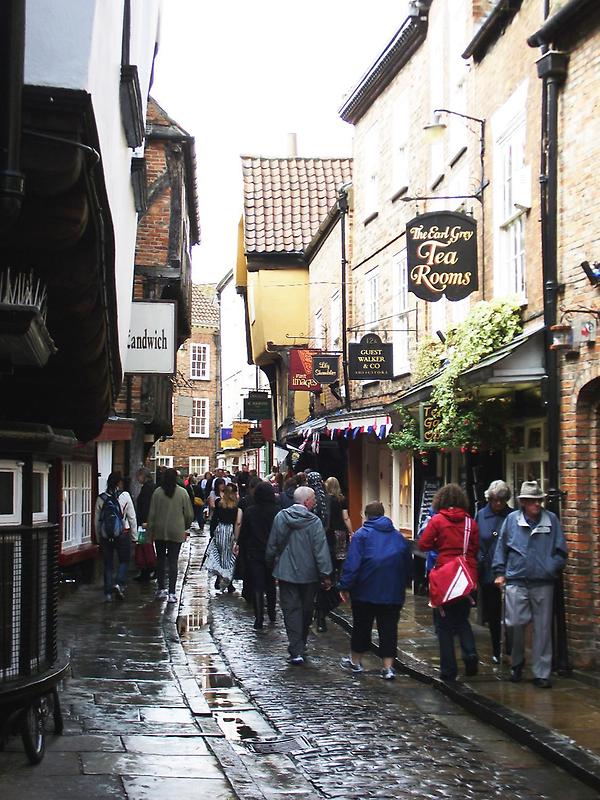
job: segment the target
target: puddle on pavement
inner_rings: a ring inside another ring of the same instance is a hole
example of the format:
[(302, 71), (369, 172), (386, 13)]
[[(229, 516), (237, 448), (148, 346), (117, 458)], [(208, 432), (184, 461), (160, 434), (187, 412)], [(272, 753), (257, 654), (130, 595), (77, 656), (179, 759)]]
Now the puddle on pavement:
[(202, 689), (228, 689), (234, 686), (233, 680), (230, 674), (221, 672), (208, 672), (197, 676), (196, 679)]
[(177, 626), (180, 637), (189, 632), (196, 631), (206, 628), (209, 622), (209, 617), (208, 610), (202, 609), (185, 614), (181, 614), (177, 620)]
[(259, 733), (245, 723), (241, 717), (237, 716), (223, 716), (218, 717), (218, 722), (227, 739), (233, 741), (244, 741), (249, 739), (258, 738)]
[(216, 721), (228, 740), (235, 742), (239, 742), (253, 739), (271, 737), (276, 735), (274, 730), (258, 711), (254, 710), (240, 711), (230, 712), (215, 710), (214, 714)]

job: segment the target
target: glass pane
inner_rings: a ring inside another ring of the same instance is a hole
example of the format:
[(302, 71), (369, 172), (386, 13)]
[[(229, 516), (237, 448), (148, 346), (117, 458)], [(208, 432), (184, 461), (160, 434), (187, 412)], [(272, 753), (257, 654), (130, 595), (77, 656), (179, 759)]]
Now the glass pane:
[(534, 449), (541, 448), (542, 444), (542, 431), (541, 427), (537, 427), (529, 429), (528, 434), (528, 448)]
[(15, 513), (14, 504), (14, 484), (15, 476), (13, 472), (8, 472), (2, 471), (0, 474), (0, 515), (11, 515)]
[(38, 472), (33, 472), (32, 495), (32, 509), (33, 513), (41, 513), (44, 509), (44, 500), (43, 496), (44, 482), (44, 477), (42, 473)]

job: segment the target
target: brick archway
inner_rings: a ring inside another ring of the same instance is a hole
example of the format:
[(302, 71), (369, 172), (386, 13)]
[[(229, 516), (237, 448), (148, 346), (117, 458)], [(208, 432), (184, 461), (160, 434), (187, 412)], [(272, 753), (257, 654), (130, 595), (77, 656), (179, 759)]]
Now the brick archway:
[(572, 397), (572, 412), (563, 416), (561, 436), (561, 457), (562, 487), (567, 494), (563, 504), (562, 520), (569, 546), (569, 562), (565, 581), (567, 621), (571, 658), (575, 666), (592, 669), (600, 664), (600, 413), (600, 377), (578, 386)]

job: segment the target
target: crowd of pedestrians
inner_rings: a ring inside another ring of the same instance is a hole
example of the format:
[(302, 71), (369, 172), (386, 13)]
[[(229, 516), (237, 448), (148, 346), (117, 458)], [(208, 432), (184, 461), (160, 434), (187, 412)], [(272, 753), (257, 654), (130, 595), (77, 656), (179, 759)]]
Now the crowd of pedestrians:
[[(356, 675), (364, 671), (363, 656), (370, 650), (373, 625), (378, 629), (382, 679), (393, 680), (400, 615), (412, 575), (413, 553), (410, 541), (396, 528), (378, 500), (366, 504), (362, 525), (353, 531), (347, 499), (336, 476), (325, 479), (315, 470), (284, 475), (277, 469), (262, 480), (245, 465), (233, 476), (221, 469), (182, 480), (175, 469), (162, 469), (155, 483), (149, 470), (141, 467), (136, 476), (141, 488), (135, 505), (120, 472), (112, 472), (96, 503), (96, 532), (103, 553), (105, 601), (124, 600), (133, 541), (139, 581), (157, 580), (156, 598), (176, 603), (177, 563), (181, 546), (192, 529), (208, 524), (210, 536), (204, 560), (215, 589), (228, 594), (236, 591), (235, 581), (242, 581), (242, 596), (253, 606), (255, 631), (265, 628), (265, 610), (271, 625), (276, 619), (277, 590), (287, 636), (289, 661), (296, 666), (305, 662), (310, 625), (324, 633), (327, 614), (341, 602), (351, 604), (353, 626), (349, 655), (342, 659), (341, 667)], [(545, 494), (535, 481), (524, 481), (517, 497), (518, 508), (509, 507), (512, 492), (503, 480), (494, 480), (485, 493), (486, 504), (471, 517), (469, 500), (462, 486), (451, 483), (441, 487), (434, 496), (428, 519), (419, 532), (417, 546), (428, 554), (429, 594), (440, 657), (440, 678), (454, 682), (459, 674), (454, 641), (458, 638), (466, 676), (477, 675), (479, 659), (469, 617), (478, 597), (491, 638), (493, 662), (499, 664), (505, 654), (511, 658), (510, 681), (521, 682), (525, 663), (525, 627), (533, 623), (531, 666), (534, 686), (549, 688), (552, 657), (551, 627), (554, 585), (566, 563), (567, 548), (558, 517), (542, 507)], [(119, 565), (114, 576), (115, 554)]]

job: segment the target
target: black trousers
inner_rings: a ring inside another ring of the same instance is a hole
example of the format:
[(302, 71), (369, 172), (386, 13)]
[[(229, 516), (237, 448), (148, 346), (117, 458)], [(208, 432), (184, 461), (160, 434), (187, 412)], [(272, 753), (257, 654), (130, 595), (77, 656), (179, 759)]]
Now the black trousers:
[(352, 601), (353, 629), (351, 640), (351, 651), (360, 654), (367, 652), (371, 645), (371, 638), (373, 622), (376, 621), (379, 638), (380, 657), (384, 658), (388, 657), (395, 658), (397, 649), (398, 627), (401, 606), (394, 604), (377, 604), (366, 602)]
[(480, 583), (480, 595), (482, 603), (483, 616), (484, 620), (488, 624), (492, 643), (493, 656), (500, 657), (501, 631), (501, 610), (502, 612), (501, 592), (500, 588), (493, 583)]
[(274, 613), (276, 604), (276, 588), (275, 581), (270, 570), (263, 561), (248, 557), (246, 564), (246, 574), (249, 573), (252, 590), (252, 596), (256, 619), (262, 621), (264, 605), (264, 599), (265, 593), (267, 600), (267, 608), (270, 615)]
[(168, 580), (169, 584), (168, 589), (169, 594), (175, 594), (176, 583), (178, 571), (177, 572), (179, 552), (181, 548), (182, 542), (177, 542), (165, 540), (155, 540), (155, 545), (157, 557), (157, 568), (156, 566), (158, 589), (165, 589), (165, 570), (168, 566)]

